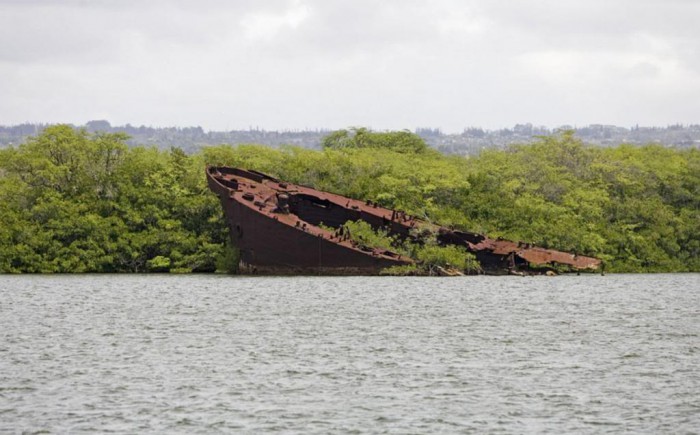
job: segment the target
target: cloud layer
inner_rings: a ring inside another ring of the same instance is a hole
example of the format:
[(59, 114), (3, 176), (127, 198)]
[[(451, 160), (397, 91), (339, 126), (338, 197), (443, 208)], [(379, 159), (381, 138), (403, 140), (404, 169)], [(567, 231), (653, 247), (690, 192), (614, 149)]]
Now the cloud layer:
[(689, 0), (621, 0), (617, 1), (529, 0), (520, 1), (408, 0), (368, 1), (315, 0), (227, 1), (82, 1), (0, 1), (0, 124), (31, 122), (85, 122), (92, 119), (109, 119), (113, 124), (198, 125), (214, 130), (254, 127), (273, 129), (336, 128), (359, 125), (382, 129), (437, 127), (453, 133), (469, 126), (496, 128), (527, 122), (549, 126), (590, 124), (653, 125), (700, 122), (700, 28), (695, 23), (700, 15), (700, 2)]

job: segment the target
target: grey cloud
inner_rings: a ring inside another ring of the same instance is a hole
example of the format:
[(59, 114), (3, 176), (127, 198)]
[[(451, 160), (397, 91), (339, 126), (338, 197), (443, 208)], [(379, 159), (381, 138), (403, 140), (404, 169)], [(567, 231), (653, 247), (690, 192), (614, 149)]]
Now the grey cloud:
[(0, 60), (27, 62), (90, 62), (119, 61), (122, 43), (130, 38), (137, 38), (145, 45), (155, 48), (165, 45), (205, 45), (219, 40), (236, 28), (241, 17), (252, 11), (276, 10), (288, 1), (269, 1), (262, 8), (258, 2), (250, 1), (231, 2), (211, 0), (197, 1), (161, 1), (150, 2), (128, 1), (88, 1), (72, 0), (60, 2), (39, 0), (21, 1), (0, 0), (0, 42)]
[[(469, 124), (496, 127), (527, 121), (540, 124), (603, 122), (648, 122), (655, 107), (686, 122), (697, 116), (691, 100), (700, 98), (700, 32), (693, 20), (699, 15), (700, 2), (677, 0), (606, 1), (540, 0), (438, 0), (434, 1), (250, 0), (60, 1), (0, 1), (0, 123), (54, 120), (58, 112), (82, 123), (86, 118), (107, 117), (114, 122), (199, 124), (212, 128), (257, 125), (269, 128), (334, 127), (361, 124), (382, 128), (411, 128), (429, 125), (458, 131)], [(685, 88), (685, 99), (666, 110), (679, 88)]]

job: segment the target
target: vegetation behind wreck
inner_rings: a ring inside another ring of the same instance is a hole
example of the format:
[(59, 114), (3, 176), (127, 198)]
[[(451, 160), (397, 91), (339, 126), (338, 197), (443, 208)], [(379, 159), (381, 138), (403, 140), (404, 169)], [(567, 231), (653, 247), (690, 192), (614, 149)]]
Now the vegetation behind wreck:
[(203, 167), (212, 164), (252, 168), (292, 182), (360, 199), (368, 199), (428, 220), (487, 234), (603, 258), (608, 271), (627, 272), (700, 271), (700, 150), (672, 150), (660, 146), (600, 148), (584, 145), (569, 132), (542, 138), (532, 145), (512, 147), (504, 151), (486, 151), (474, 158), (447, 157), (427, 147), (420, 137), (408, 132), (374, 132), (364, 129), (341, 130), (325, 137), (322, 152), (289, 146), (276, 149), (255, 145), (209, 147), (189, 156), (176, 147), (168, 151), (126, 145), (126, 136), (119, 133), (90, 133), (59, 124), (18, 146), (0, 151), (0, 272), (149, 272), (232, 271), (237, 263), (235, 253), (226, 244), (226, 228), (217, 198), (207, 190)]

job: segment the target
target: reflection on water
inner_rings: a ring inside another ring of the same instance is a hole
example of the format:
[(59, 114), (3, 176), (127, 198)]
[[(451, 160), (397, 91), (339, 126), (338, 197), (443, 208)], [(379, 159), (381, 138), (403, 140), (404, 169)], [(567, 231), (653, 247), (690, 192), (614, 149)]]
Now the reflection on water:
[(0, 276), (0, 432), (60, 432), (196, 433), (280, 431), (314, 433), (343, 432), (608, 432), (689, 433), (700, 428), (700, 274), (678, 275), (632, 275), (540, 277), (388, 278), (251, 278), (210, 276)]

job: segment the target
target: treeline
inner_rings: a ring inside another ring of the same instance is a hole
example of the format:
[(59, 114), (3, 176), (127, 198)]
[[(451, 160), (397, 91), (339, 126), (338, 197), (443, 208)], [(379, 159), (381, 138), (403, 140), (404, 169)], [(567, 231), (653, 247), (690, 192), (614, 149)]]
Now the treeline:
[(472, 158), (443, 155), (430, 148), (417, 136), (408, 132), (378, 133), (363, 129), (335, 132), (324, 138), (322, 151), (290, 146), (274, 149), (259, 145), (211, 146), (189, 156), (177, 148), (166, 151), (141, 147), (127, 148), (125, 134), (90, 133), (67, 126), (52, 126), (18, 147), (0, 150), (0, 272), (206, 272), (234, 269), (236, 257), (226, 244), (227, 236), (218, 198), (207, 190), (204, 173), (205, 164), (241, 166), (275, 175), (282, 179), (376, 202), (446, 225), (604, 258), (610, 272), (700, 271), (700, 152), (696, 150), (674, 150), (658, 146), (601, 148), (584, 145), (569, 132), (541, 139), (533, 145), (511, 147), (504, 151), (488, 151)]
[[(250, 128), (246, 130), (214, 131), (206, 131), (200, 127), (167, 127), (135, 126), (128, 124), (121, 126), (112, 126), (107, 120), (94, 120), (88, 122), (83, 126), (71, 126), (75, 128), (84, 128), (91, 133), (123, 133), (129, 136), (125, 143), (130, 146), (153, 146), (162, 150), (168, 150), (172, 147), (177, 147), (189, 154), (198, 152), (202, 147), (224, 143), (230, 144), (249, 143), (263, 144), (275, 147), (285, 144), (292, 144), (309, 148), (319, 148), (321, 140), (330, 130), (269, 131), (257, 128)], [(29, 136), (37, 136), (51, 124), (22, 124), (13, 126), (0, 126), (0, 148), (11, 145), (17, 145), (23, 143)]]
[(684, 125), (670, 125), (666, 127), (643, 127), (637, 126), (630, 128), (611, 125), (592, 125), (576, 127), (568, 126), (563, 126), (553, 129), (542, 126), (535, 126), (529, 124), (518, 124), (513, 127), (495, 130), (486, 130), (474, 127), (465, 129), (461, 134), (442, 134), (439, 130), (429, 129), (418, 129), (417, 133), (427, 141), (429, 145), (446, 154), (477, 155), (484, 149), (503, 149), (513, 144), (523, 144), (536, 142), (540, 136), (551, 136), (560, 131), (573, 131), (575, 136), (588, 144), (604, 146), (616, 146), (623, 144), (643, 145), (650, 144), (661, 144), (681, 149), (688, 148), (698, 149), (700, 145), (700, 125), (696, 124)]
[[(604, 146), (616, 146), (622, 143), (641, 145), (656, 143), (675, 148), (700, 148), (700, 124), (672, 125), (664, 127), (621, 127), (612, 125), (564, 126), (552, 129), (544, 126), (534, 126), (528, 123), (495, 130), (491, 130), (474, 127), (466, 128), (460, 133), (445, 133), (437, 128), (417, 128), (414, 133), (431, 147), (445, 154), (478, 156), (484, 149), (503, 149), (513, 144), (525, 144), (535, 142), (539, 136), (551, 136), (562, 130), (571, 130), (575, 132), (575, 136), (586, 143)], [(196, 153), (204, 147), (224, 143), (236, 145), (253, 143), (277, 147), (290, 144), (319, 150), (326, 135), (334, 133), (327, 129), (272, 131), (252, 127), (246, 130), (206, 131), (201, 127), (167, 127), (135, 126), (128, 124), (121, 126), (112, 126), (107, 120), (91, 120), (83, 126), (89, 133), (126, 133), (129, 137), (126, 142), (129, 146), (154, 146), (162, 150), (168, 150), (172, 147), (180, 148), (187, 153)], [(30, 136), (37, 136), (51, 124), (25, 124), (0, 127), (0, 148), (22, 143)]]

